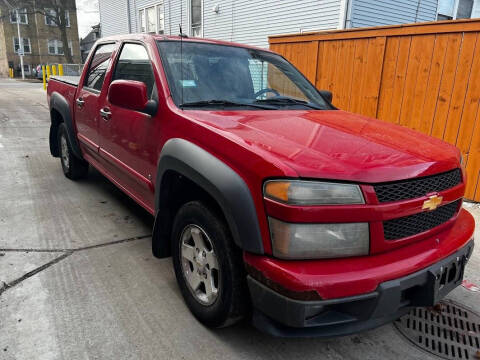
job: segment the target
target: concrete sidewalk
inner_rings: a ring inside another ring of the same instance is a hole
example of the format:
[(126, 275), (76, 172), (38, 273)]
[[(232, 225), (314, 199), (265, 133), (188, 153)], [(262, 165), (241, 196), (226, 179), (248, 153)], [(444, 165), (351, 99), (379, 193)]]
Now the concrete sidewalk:
[[(0, 80), (0, 210), (0, 271), (0, 359), (227, 359), (436, 359), (431, 355), (417, 348), (400, 335), (392, 324), (362, 334), (329, 340), (307, 339), (278, 339), (261, 334), (246, 321), (234, 327), (212, 331), (199, 324), (186, 308), (177, 286), (170, 259), (159, 260), (152, 257), (150, 235), (153, 223), (152, 217), (94, 170), (85, 181), (71, 182), (63, 176), (59, 160), (50, 157), (48, 145), (49, 117), (45, 93), (39, 84)], [(480, 314), (480, 294), (460, 286), (448, 297)], [(480, 284), (480, 250), (478, 245), (466, 271), (465, 278), (475, 284)], [(466, 208), (474, 214), (478, 223), (480, 216), (480, 206), (466, 203)]]

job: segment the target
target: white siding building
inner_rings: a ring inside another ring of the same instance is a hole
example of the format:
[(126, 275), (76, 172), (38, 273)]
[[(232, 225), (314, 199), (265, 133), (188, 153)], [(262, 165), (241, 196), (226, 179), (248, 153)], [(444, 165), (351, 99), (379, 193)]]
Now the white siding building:
[(229, 0), (155, 0), (100, 0), (100, 14), (103, 36), (126, 33), (145, 32), (159, 32), (163, 30), (165, 34), (179, 35), (179, 24), (182, 24), (183, 32), (190, 36), (199, 36), (237, 42), (266, 47), (269, 35), (313, 30), (334, 29), (341, 27), (342, 15), (342, 7), (346, 1), (342, 0)]
[(480, 0), (162, 0), (99, 0), (102, 36), (141, 32), (164, 33), (170, 35), (178, 35), (180, 23), (184, 33), (190, 36), (197, 36), (249, 44), (264, 47), (268, 47), (268, 36), (272, 35), (320, 30), (337, 29), (430, 21), (439, 19), (480, 16)]

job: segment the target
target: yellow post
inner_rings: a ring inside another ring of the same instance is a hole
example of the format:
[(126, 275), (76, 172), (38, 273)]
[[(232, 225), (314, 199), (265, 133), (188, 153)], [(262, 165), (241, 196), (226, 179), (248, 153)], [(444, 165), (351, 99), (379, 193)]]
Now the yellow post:
[(58, 67), (58, 72), (60, 76), (63, 76), (64, 75), (63, 64), (59, 64)]
[(9, 75), (12, 79), (14, 76), (13, 68), (9, 68)]
[(57, 69), (55, 65), (52, 65), (52, 72), (53, 76), (56, 76), (57, 74)]
[(48, 64), (46, 67), (47, 80), (49, 80), (51, 75), (50, 68), (50, 67)]
[(43, 85), (43, 89), (45, 90), (47, 89), (46, 82), (46, 66), (44, 65), (42, 65), (42, 71)]

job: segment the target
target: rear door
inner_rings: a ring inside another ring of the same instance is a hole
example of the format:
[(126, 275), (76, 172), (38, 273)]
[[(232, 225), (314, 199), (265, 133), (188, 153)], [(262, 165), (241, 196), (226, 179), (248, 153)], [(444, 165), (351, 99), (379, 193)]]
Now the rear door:
[[(159, 138), (159, 122), (157, 116), (152, 117), (143, 113), (112, 105), (106, 97), (102, 102), (101, 110), (108, 115), (101, 120), (99, 125), (100, 141), (100, 154), (105, 167), (131, 195), (148, 210), (153, 212), (153, 202), (154, 198), (152, 178), (157, 166), (156, 157)], [(112, 72), (111, 82), (118, 80), (132, 80), (145, 82), (149, 98), (158, 102), (158, 92), (153, 67), (146, 47), (143, 43), (135, 42), (127, 42), (122, 45)]]
[(98, 127), (100, 119), (99, 112), (101, 101), (106, 95), (102, 90), (107, 72), (111, 62), (112, 56), (117, 46), (114, 42), (105, 44), (100, 44), (96, 47), (95, 52), (88, 65), (88, 70), (83, 80), (80, 84), (75, 101), (75, 119), (78, 137), (83, 153), (92, 156), (96, 159), (98, 157), (99, 143)]

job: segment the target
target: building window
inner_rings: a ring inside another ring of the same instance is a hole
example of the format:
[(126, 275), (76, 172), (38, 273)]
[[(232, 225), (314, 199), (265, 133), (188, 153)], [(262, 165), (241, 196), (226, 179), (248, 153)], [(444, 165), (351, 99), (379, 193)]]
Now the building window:
[(158, 4), (150, 7), (139, 9), (139, 31), (143, 33), (151, 33), (164, 34), (164, 11), (163, 2)]
[(450, 20), (472, 18), (472, 10), (474, 6), (474, 2), (479, 0), (439, 0), (438, 4), (437, 19), (440, 20)]
[[(53, 9), (46, 9), (45, 12), (45, 24), (51, 26), (57, 26), (57, 18), (56, 11)], [(65, 9), (65, 17), (66, 27), (70, 27), (70, 20), (69, 11)]]
[(471, 18), (472, 14), (473, 4), (474, 6), (474, 0), (460, 0), (458, 6), (456, 16), (457, 14), (457, 19), (466, 19)]
[(27, 64), (24, 64), (24, 74), (29, 75), (31, 74), (31, 66)]
[(202, 0), (190, 0), (190, 12), (191, 32), (191, 36), (195, 37), (199, 37), (202, 36)]
[(158, 20), (157, 33), (160, 34), (164, 34), (164, 8), (163, 4), (159, 4), (158, 6), (157, 4), (157, 14)]
[(45, 24), (51, 26), (56, 26), (56, 11), (52, 9), (47, 9), (45, 12)]
[(67, 11), (66, 9), (65, 14), (66, 27), (70, 27), (70, 17), (68, 9)]
[[(25, 8), (18, 10), (19, 16), (20, 24), (28, 24), (28, 18), (27, 9)], [(10, 22), (13, 23), (17, 23), (17, 15), (16, 11), (10, 11)]]
[(157, 23), (155, 7), (150, 7), (145, 10), (146, 17), (146, 21), (147, 29), (146, 28), (147, 33), (156, 33), (157, 29), (156, 28), (156, 23)]
[[(31, 54), (31, 43), (29, 38), (21, 38), (21, 39), (23, 43), (23, 53), (26, 54)], [(14, 38), (14, 51), (15, 53), (19, 53), (20, 47), (20, 42), (18, 38)]]
[[(48, 54), (51, 55), (64, 55), (64, 51), (63, 42), (59, 40), (48, 40)], [(73, 48), (72, 43), (70, 40), (68, 44), (71, 55), (73, 55)]]
[(145, 33), (146, 28), (145, 25), (145, 11), (146, 10), (143, 9), (139, 10), (139, 17), (140, 31), (141, 33)]

